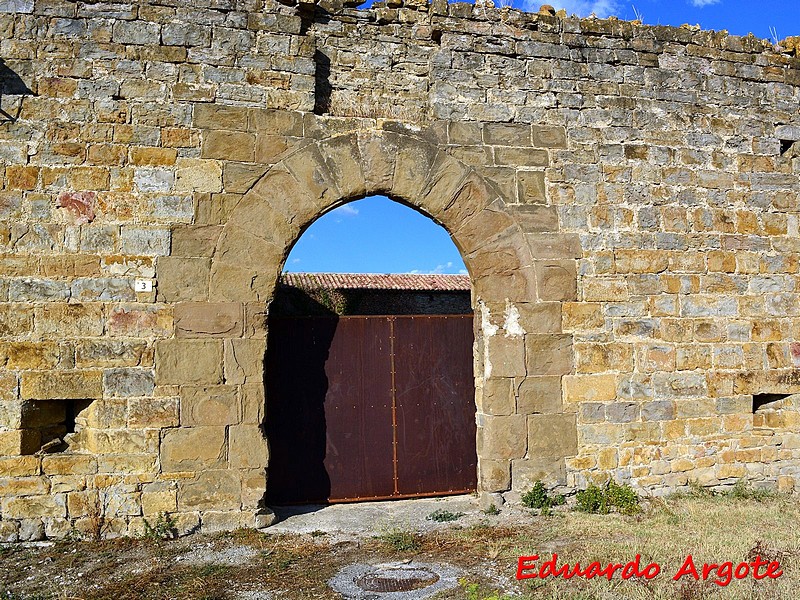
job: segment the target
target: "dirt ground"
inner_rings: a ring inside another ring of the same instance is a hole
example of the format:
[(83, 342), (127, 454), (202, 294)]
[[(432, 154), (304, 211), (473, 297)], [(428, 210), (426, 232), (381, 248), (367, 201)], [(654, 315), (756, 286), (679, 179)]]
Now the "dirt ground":
[[(637, 515), (594, 515), (577, 512), (565, 505), (546, 515), (520, 507), (485, 512), (470, 498), (419, 502), (406, 511), (366, 507), (337, 508), (341, 516), (333, 518), (323, 510), (290, 517), (266, 532), (248, 531), (170, 539), (149, 538), (6, 545), (0, 547), (0, 599), (5, 600), (112, 600), (249, 600), (365, 598), (400, 600), (421, 597), (402, 592), (343, 597), (328, 584), (341, 569), (356, 564), (403, 563), (441, 565), (458, 573), (456, 585), (431, 597), (437, 600), (497, 600), (514, 598), (579, 599), (662, 599), (697, 600), (708, 598), (794, 599), (800, 583), (800, 506), (796, 496), (777, 495), (709, 497), (705, 495), (644, 500)], [(662, 572), (649, 580), (643, 576), (623, 579), (618, 570), (609, 582), (604, 576), (516, 580), (519, 555), (540, 555), (537, 567), (557, 552), (558, 564), (625, 563), (640, 555), (640, 564), (657, 563)], [(752, 562), (758, 554), (764, 561), (780, 562), (781, 575), (755, 580), (751, 574), (722, 587), (713, 581), (726, 579), (713, 567), (706, 581), (697, 581), (689, 574), (675, 582), (672, 578), (691, 554), (701, 576), (703, 563)]]

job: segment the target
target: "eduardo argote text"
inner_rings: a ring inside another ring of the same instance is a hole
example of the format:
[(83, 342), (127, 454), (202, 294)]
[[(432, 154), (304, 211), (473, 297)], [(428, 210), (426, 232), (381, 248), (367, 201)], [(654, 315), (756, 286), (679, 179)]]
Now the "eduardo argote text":
[[(614, 577), (624, 580), (635, 578), (650, 580), (662, 574), (662, 568), (658, 563), (652, 562), (641, 565), (641, 555), (637, 554), (634, 559), (626, 563), (608, 563), (604, 565), (598, 562), (591, 562), (582, 567), (580, 563), (559, 565), (558, 554), (554, 553), (549, 560), (541, 561), (539, 555), (519, 556), (516, 576), (518, 580), (556, 578), (570, 579), (574, 577), (589, 579), (604, 577), (611, 581)], [(672, 579), (676, 581), (686, 578), (692, 578), (696, 580), (709, 580), (722, 587), (727, 586), (734, 579), (744, 579), (751, 577), (755, 580), (776, 579), (783, 574), (779, 562), (764, 560), (757, 556), (750, 562), (740, 562), (736, 564), (731, 561), (712, 563), (695, 564), (692, 555), (688, 555), (678, 569), (672, 575)]]

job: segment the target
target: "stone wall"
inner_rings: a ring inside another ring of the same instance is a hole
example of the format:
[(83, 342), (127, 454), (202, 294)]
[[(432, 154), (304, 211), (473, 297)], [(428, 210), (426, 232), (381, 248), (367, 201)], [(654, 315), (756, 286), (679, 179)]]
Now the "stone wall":
[[(717, 33), (454, 4), (396, 0), (361, 12), (332, 2), (279, 4), (269, 0), (144, 0), (124, 2), (0, 0), (0, 246), (0, 358), (0, 539), (136, 534), (161, 511), (173, 514), (182, 532), (269, 524), (271, 514), (261, 503), (268, 480), (268, 441), (262, 437), (265, 318), (284, 258), (306, 225), (340, 203), (379, 193), (416, 207), (449, 229), (471, 273), (476, 314), (476, 398), (480, 492), (513, 495), (538, 479), (567, 489), (612, 477), (659, 494), (688, 484), (725, 485), (744, 477), (760, 484), (793, 490), (800, 465), (800, 430), (795, 393), (800, 392), (798, 169), (800, 59), (765, 41)], [(754, 395), (787, 395), (754, 410)]]

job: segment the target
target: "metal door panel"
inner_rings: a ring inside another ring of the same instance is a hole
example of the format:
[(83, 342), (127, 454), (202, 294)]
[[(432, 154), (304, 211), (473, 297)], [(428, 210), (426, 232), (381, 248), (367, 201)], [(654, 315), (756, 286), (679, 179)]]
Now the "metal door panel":
[(398, 492), (402, 495), (436, 495), (476, 490), (477, 464), (475, 445), (476, 434), (472, 351), (473, 321), (472, 316), (415, 316), (411, 317), (396, 317), (394, 323), (394, 354), (397, 418), (397, 454)]

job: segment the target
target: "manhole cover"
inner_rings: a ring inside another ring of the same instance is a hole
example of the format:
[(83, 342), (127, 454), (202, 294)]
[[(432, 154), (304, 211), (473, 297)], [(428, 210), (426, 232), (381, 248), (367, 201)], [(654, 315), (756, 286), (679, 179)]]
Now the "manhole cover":
[(429, 563), (393, 563), (381, 564), (352, 564), (341, 569), (329, 582), (330, 587), (341, 594), (346, 600), (378, 600), (382, 599), (401, 600), (421, 600), (432, 596), (443, 590), (458, 587), (458, 571), (451, 566)]
[(426, 568), (408, 567), (400, 567), (398, 568), (380, 568), (355, 580), (356, 585), (365, 591), (378, 592), (395, 592), (417, 590), (433, 585), (439, 580), (439, 576)]

